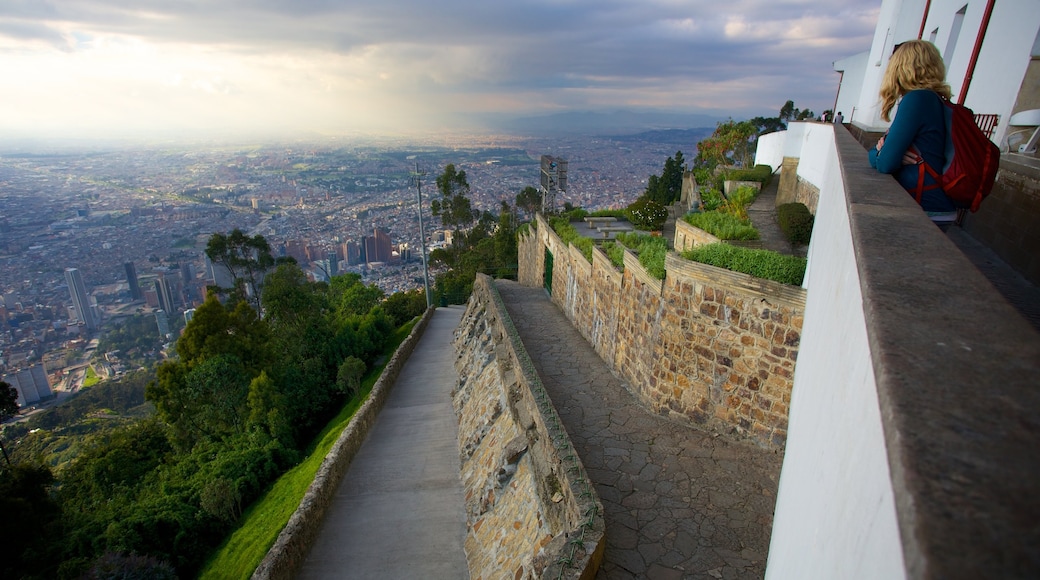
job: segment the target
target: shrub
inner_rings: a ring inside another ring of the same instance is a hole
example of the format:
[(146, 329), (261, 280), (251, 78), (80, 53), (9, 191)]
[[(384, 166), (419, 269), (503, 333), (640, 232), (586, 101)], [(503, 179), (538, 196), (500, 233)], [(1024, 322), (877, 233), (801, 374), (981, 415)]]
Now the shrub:
[(754, 181), (762, 184), (763, 188), (771, 181), (773, 169), (767, 165), (756, 165), (752, 168), (732, 170), (727, 173), (726, 179), (736, 181)]
[(740, 219), (730, 214), (719, 211), (687, 214), (682, 218), (689, 224), (701, 229), (723, 240), (755, 240), (759, 238), (759, 232), (751, 225), (749, 221)]
[[(632, 233), (624, 233), (617, 236), (616, 240), (636, 253), (640, 263), (651, 275), (658, 279), (665, 279), (665, 257), (668, 250), (666, 241), (663, 237)], [(623, 264), (623, 256), (621, 259)]]
[(611, 241), (603, 244), (601, 248), (614, 266), (620, 271), (624, 272), (624, 258), (625, 246)]
[(814, 221), (814, 217), (804, 204), (795, 202), (780, 205), (777, 209), (780, 228), (791, 243), (800, 244), (809, 244)]
[(806, 266), (806, 258), (784, 255), (772, 251), (743, 248), (726, 244), (719, 243), (701, 246), (681, 253), (682, 257), (686, 259), (748, 274), (756, 277), (775, 281), (780, 283), (800, 286), (804, 277)]
[(667, 209), (662, 204), (645, 197), (641, 197), (627, 207), (626, 214), (630, 222), (638, 228), (653, 231), (660, 230), (663, 226), (668, 217)]
[(553, 229), (561, 239), (564, 244), (572, 243), (580, 251), (591, 264), (593, 243), (591, 239), (581, 236), (575, 227), (570, 224), (566, 217), (561, 216), (551, 218), (550, 223)]
[(588, 212), (582, 208), (578, 207), (579, 208), (573, 208), (566, 211), (559, 213), (560, 217), (564, 218), (569, 222), (578, 222), (583, 220), (588, 214)]
[(702, 210), (706, 212), (716, 210), (722, 205), (724, 201), (719, 190), (709, 187), (704, 187), (700, 191)]
[(626, 210), (622, 209), (606, 209), (602, 210), (597, 210), (587, 214), (591, 217), (614, 217), (620, 219), (627, 219)]

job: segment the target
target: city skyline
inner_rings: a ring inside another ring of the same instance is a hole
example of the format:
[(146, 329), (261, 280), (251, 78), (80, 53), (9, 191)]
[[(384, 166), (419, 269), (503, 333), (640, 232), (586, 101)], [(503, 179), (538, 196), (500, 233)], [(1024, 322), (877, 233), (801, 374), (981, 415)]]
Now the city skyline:
[(688, 0), (477, 3), (470, 1), (432, 4), (410, 0), (350, 3), (343, 6), (314, 1), (257, 3), (227, 0), (217, 3), (136, 2), (131, 9), (113, 0), (55, 1), (46, 3), (17, 2), (0, 5), (0, 84), (6, 105), (0, 111), (0, 133), (8, 139), (114, 138), (295, 137), (369, 134), (410, 136), (443, 132), (494, 132), (524, 119), (562, 113), (617, 112), (700, 115), (716, 119), (774, 114), (787, 98), (818, 113), (832, 105), (839, 80), (830, 63), (869, 47), (880, 1), (818, 0), (712, 2)]

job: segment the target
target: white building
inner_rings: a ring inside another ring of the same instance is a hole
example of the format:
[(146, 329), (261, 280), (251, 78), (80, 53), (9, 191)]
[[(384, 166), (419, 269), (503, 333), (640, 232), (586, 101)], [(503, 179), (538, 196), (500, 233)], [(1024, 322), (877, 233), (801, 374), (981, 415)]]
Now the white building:
[(954, 101), (966, 105), (978, 115), (998, 115), (998, 120), (991, 139), (1007, 151), (1006, 137), (1021, 140), (1030, 137), (1029, 126), (1019, 126), (1008, 131), (1010, 117), (1017, 112), (1040, 108), (1040, 2), (1031, 0), (883, 0), (874, 37), (869, 51), (834, 62), (834, 69), (842, 74), (835, 111), (841, 111), (846, 122), (871, 131), (884, 131), (888, 124), (880, 119), (878, 92), (884, 72), (895, 45), (907, 40), (921, 38), (933, 42), (943, 56)]

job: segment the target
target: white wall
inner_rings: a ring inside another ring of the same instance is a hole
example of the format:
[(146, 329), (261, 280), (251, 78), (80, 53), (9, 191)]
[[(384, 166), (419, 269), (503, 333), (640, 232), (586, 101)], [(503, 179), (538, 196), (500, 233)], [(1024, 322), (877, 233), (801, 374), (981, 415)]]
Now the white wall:
[[(993, 12), (964, 104), (978, 113), (999, 114), (1001, 118), (993, 139), (999, 144), (1006, 132), (1007, 119), (1010, 115), (1030, 59), (1030, 52), (1040, 27), (1040, 8), (1036, 0), (1003, 0), (995, 3)], [(889, 124), (880, 120), (878, 93), (882, 77), (895, 43), (917, 38), (924, 12), (924, 0), (883, 0), (875, 33), (858, 86), (849, 77), (854, 74), (854, 60), (861, 54), (835, 63), (835, 67), (844, 67), (846, 72), (839, 98), (839, 109), (846, 113), (846, 120), (871, 130), (885, 130)], [(923, 34), (924, 39), (929, 40), (933, 31), (938, 29), (935, 42), (941, 53), (945, 53), (956, 11), (967, 6), (955, 47), (947, 66), (947, 79), (957, 99), (962, 87), (987, 2), (983, 0), (932, 0)], [(855, 114), (851, 115), (841, 107), (851, 108), (849, 101), (855, 101)]]
[(850, 231), (842, 178), (831, 126), (798, 122), (786, 132), (784, 155), (800, 157), (799, 175), (821, 189), (806, 275), (807, 299), (801, 346), (794, 379), (787, 444), (780, 479), (766, 573), (766, 579), (905, 578), (903, 557), (863, 311), (858, 274)]
[(835, 112), (841, 111), (844, 117), (843, 121), (847, 123), (855, 116), (856, 108), (860, 106), (858, 100), (861, 93), (865, 74), (870, 54), (868, 51), (834, 62), (835, 71), (843, 71), (841, 85), (836, 103)]
[(762, 164), (770, 166), (775, 173), (781, 165), (783, 157), (783, 149), (787, 134), (786, 130), (763, 135), (758, 138), (754, 164)]

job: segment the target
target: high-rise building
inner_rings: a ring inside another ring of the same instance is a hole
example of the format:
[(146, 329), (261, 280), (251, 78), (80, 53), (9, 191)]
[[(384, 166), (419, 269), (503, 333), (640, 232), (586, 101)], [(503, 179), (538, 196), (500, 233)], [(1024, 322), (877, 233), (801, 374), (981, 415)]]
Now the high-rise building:
[(355, 242), (345, 242), (343, 246), (344, 259), (349, 267), (362, 263), (362, 246)]
[(159, 334), (162, 339), (164, 339), (170, 334), (169, 321), (167, 314), (164, 310), (159, 310), (155, 312), (155, 317)]
[(132, 300), (140, 300), (144, 297), (138, 280), (135, 266), (133, 262), (126, 262), (124, 266), (126, 273), (129, 290)]
[(174, 312), (176, 305), (174, 288), (172, 282), (166, 276), (160, 275), (155, 284), (155, 288), (159, 303), (159, 308), (169, 313)]
[(89, 332), (97, 329), (97, 324), (90, 306), (88, 295), (79, 270), (75, 268), (67, 268), (65, 271), (65, 276), (76, 313), (77, 319), (82, 322)]
[(392, 243), (388, 232), (381, 228), (375, 228), (372, 237), (365, 237), (366, 259), (367, 263), (382, 262), (387, 262), (391, 259), (392, 253)]

